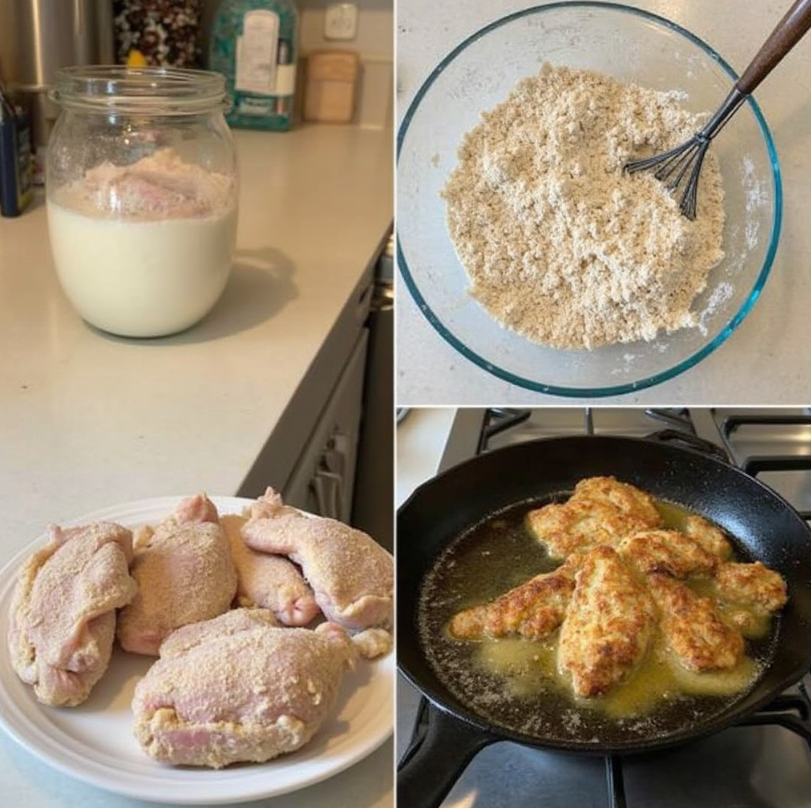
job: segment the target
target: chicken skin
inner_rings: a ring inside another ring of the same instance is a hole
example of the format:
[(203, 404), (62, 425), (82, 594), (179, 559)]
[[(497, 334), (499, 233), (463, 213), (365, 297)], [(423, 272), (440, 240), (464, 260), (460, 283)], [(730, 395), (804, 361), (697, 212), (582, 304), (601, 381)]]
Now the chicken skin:
[(558, 653), (558, 668), (571, 675), (573, 691), (579, 698), (591, 698), (605, 694), (627, 678), (644, 658), (653, 635), (657, 617), (655, 605), (644, 583), (634, 570), (610, 547), (599, 546), (586, 553), (575, 576), (575, 588), (560, 630)]
[(258, 606), (272, 611), (279, 621), (290, 626), (303, 626), (312, 621), (320, 612), (313, 593), (300, 571), (287, 557), (256, 551), (247, 545), (241, 533), (247, 518), (237, 515), (224, 515), (220, 522), (229, 540), (232, 557), (237, 574), (237, 599), (240, 606)]
[(546, 546), (552, 558), (563, 559), (572, 553), (603, 545), (614, 546), (624, 537), (643, 530), (659, 528), (662, 524), (662, 519), (651, 496), (630, 485), (618, 481), (609, 476), (585, 479), (578, 483), (572, 496), (563, 504), (553, 503), (532, 511), (527, 515), (527, 524), (531, 533)]
[(182, 501), (175, 512), (154, 530), (144, 534), (138, 545), (132, 567), (132, 574), (138, 585), (138, 594), (119, 614), (117, 636), (125, 651), (157, 656), (161, 642), (173, 630), (187, 624), (215, 617), (229, 609), (237, 588), (237, 579), (227, 538), (217, 519), (216, 507), (205, 497), (201, 495)]
[(111, 655), (116, 623), (116, 609), (129, 603), (136, 594), (136, 583), (129, 575), (128, 564), (132, 556), (132, 534), (128, 529), (111, 522), (101, 522), (68, 529), (52, 527), (48, 544), (29, 558), (20, 573), (12, 599), (8, 644), (11, 661), (15, 671), (24, 682), (33, 685), (36, 696), (42, 703), (55, 706), (75, 706), (86, 700), (94, 686), (106, 671)]
[(260, 552), (286, 555), (299, 566), (313, 591), (316, 602), (327, 619), (351, 630), (361, 630), (375, 626), (388, 627), (392, 621), (394, 573), (392, 556), (366, 534), (335, 520), (307, 515), (284, 505), (276, 492), (269, 488), (241, 532), (247, 545)]
[(332, 711), (344, 672), (354, 666), (358, 652), (342, 628), (327, 622), (315, 630), (273, 627), (274, 618), (266, 611), (239, 609), (194, 626), (183, 627), (166, 639), (161, 648), (161, 656), (136, 687), (133, 702), (135, 736), (147, 754), (164, 763), (220, 768), (241, 761), (262, 762), (297, 749), (309, 741)]
[(466, 609), (456, 614), (451, 620), (449, 628), (451, 634), (458, 639), (500, 638), (510, 636), (518, 636), (531, 641), (541, 640), (553, 632), (562, 623), (575, 586), (575, 573), (581, 557), (575, 554), (554, 571), (538, 575), (489, 602)]
[(621, 556), (643, 573), (664, 572), (678, 578), (686, 578), (692, 575), (705, 576), (711, 574), (719, 560), (688, 535), (672, 530), (652, 530), (636, 533), (622, 540), (616, 548)]
[(666, 642), (680, 663), (688, 670), (699, 673), (709, 671), (728, 670), (734, 668), (742, 658), (745, 642), (740, 632), (723, 622), (711, 598), (701, 597), (684, 584), (661, 572), (648, 576), (648, 585), (661, 613), (661, 625)]

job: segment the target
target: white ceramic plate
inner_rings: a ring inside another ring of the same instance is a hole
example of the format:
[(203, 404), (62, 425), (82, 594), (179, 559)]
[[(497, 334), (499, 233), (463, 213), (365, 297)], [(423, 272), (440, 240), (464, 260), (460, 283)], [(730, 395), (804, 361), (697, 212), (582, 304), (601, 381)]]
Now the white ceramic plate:
[[(126, 653), (116, 648), (106, 675), (83, 705), (73, 708), (51, 708), (38, 703), (31, 688), (20, 681), (11, 666), (6, 645), (10, 601), (19, 568), (30, 553), (48, 540), (41, 536), (0, 570), (0, 724), (18, 743), (54, 768), (88, 783), (129, 797), (180, 804), (210, 804), (233, 803), (288, 793), (333, 776), (370, 754), (390, 736), (393, 726), (394, 654), (374, 662), (361, 661), (354, 672), (345, 676), (332, 718), (325, 723), (310, 743), (297, 752), (262, 764), (243, 764), (220, 770), (169, 767), (155, 762), (141, 750), (132, 733), (131, 700), (135, 684), (151, 665), (151, 658)], [(166, 497), (133, 502), (94, 512), (72, 522), (77, 525), (106, 518), (129, 527), (158, 522), (173, 510), (180, 497)], [(225, 497), (211, 497), (221, 514), (240, 513), (250, 500)]]

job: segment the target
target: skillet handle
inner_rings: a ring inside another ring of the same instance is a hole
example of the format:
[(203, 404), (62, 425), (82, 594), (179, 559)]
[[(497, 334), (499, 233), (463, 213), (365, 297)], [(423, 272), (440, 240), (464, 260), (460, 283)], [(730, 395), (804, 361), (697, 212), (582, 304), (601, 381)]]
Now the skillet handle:
[(654, 442), (682, 444), (688, 448), (695, 450), (705, 455), (721, 461), (728, 465), (730, 464), (729, 457), (723, 448), (711, 442), (698, 437), (692, 434), (676, 430), (668, 429), (664, 429), (647, 436), (645, 439)]
[(479, 751), (500, 738), (468, 724), (426, 703), (429, 719), (427, 729), (420, 742), (407, 750), (398, 766), (397, 787), (397, 804), (406, 808), (438, 808), (466, 767)]

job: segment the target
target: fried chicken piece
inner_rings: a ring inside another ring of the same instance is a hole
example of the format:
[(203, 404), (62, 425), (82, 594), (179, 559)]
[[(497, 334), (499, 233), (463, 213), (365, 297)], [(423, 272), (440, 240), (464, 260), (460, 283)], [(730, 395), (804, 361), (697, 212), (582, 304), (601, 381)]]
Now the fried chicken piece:
[(716, 590), (722, 600), (743, 606), (759, 614), (771, 613), (780, 609), (787, 602), (787, 589), (785, 581), (781, 576), (758, 561), (754, 563), (744, 563), (730, 562), (719, 564), (715, 573)]
[(111, 656), (116, 620), (115, 610), (131, 601), (136, 593), (136, 584), (129, 574), (128, 565), (132, 555), (132, 533), (116, 523), (98, 522), (85, 526), (67, 529), (51, 526), (49, 543), (30, 557), (20, 572), (12, 598), (8, 640), (11, 664), (20, 679), (33, 686), (36, 697), (43, 703), (55, 706), (75, 706), (85, 701), (106, 670)]
[(344, 672), (355, 665), (357, 653), (347, 634), (335, 624), (324, 623), (315, 630), (272, 627), (264, 610), (235, 610), (207, 622), (183, 628), (168, 637), (161, 648), (161, 656), (134, 689), (135, 736), (147, 754), (164, 763), (220, 768), (241, 761), (262, 762), (297, 749), (309, 741), (332, 711)]
[(722, 530), (697, 514), (689, 514), (684, 521), (684, 532), (700, 544), (702, 548), (717, 558), (724, 561), (732, 557), (732, 546)]
[(271, 610), (281, 623), (292, 626), (303, 626), (312, 621), (320, 612), (313, 593), (300, 571), (287, 557), (256, 551), (246, 544), (240, 532), (248, 518), (236, 515), (224, 515), (221, 520), (221, 524), (229, 540), (232, 558), (237, 574), (237, 599), (240, 606), (257, 606)]
[(654, 498), (648, 493), (629, 484), (618, 481), (613, 476), (585, 478), (576, 485), (573, 497), (587, 499), (593, 501), (602, 502), (612, 505), (630, 520), (641, 523), (645, 527), (655, 528), (662, 525), (662, 518), (656, 506)]
[(591, 698), (605, 694), (628, 677), (644, 657), (652, 637), (656, 620), (656, 608), (644, 583), (611, 547), (599, 546), (586, 553), (575, 577), (575, 588), (560, 630), (557, 667), (563, 672), (571, 674), (574, 694), (582, 698)]
[(684, 584), (663, 573), (653, 573), (648, 578), (649, 588), (660, 610), (662, 630), (667, 644), (681, 664), (688, 670), (699, 673), (708, 671), (727, 670), (734, 668), (740, 660), (744, 650), (744, 640), (740, 632), (723, 621), (711, 598), (699, 596)]
[(643, 573), (664, 572), (678, 578), (686, 578), (692, 575), (710, 575), (719, 560), (700, 546), (695, 540), (683, 533), (671, 530), (640, 531), (622, 540), (616, 548), (621, 556)]
[(537, 539), (546, 545), (552, 558), (563, 559), (574, 552), (585, 551), (594, 546), (605, 545), (614, 546), (624, 537), (636, 532), (661, 527), (662, 519), (650, 495), (611, 477), (597, 477), (583, 480), (578, 483), (573, 494), (567, 502), (550, 504), (530, 512), (527, 517), (528, 528)]
[(509, 636), (518, 636), (531, 641), (540, 640), (552, 633), (563, 621), (575, 584), (574, 576), (582, 556), (575, 554), (553, 572), (540, 574), (489, 602), (466, 609), (454, 615), (450, 622), (450, 634), (459, 639), (499, 638)]
[(144, 543), (139, 546), (132, 565), (132, 574), (138, 584), (138, 595), (120, 612), (117, 633), (119, 641), (125, 650), (143, 654), (156, 655), (163, 639), (173, 630), (187, 624), (215, 617), (229, 609), (237, 589), (237, 578), (231, 556), (228, 540), (218, 521), (211, 521), (213, 504), (201, 495), (182, 501), (174, 513), (156, 528)]
[(270, 488), (258, 504), (257, 516), (252, 516), (241, 530), (246, 543), (252, 548), (261, 552), (286, 555), (299, 566), (312, 589), (317, 603), (326, 617), (350, 630), (360, 630), (375, 626), (388, 627), (392, 621), (394, 573), (392, 556), (369, 536), (335, 520), (312, 516), (284, 506), (278, 494)]

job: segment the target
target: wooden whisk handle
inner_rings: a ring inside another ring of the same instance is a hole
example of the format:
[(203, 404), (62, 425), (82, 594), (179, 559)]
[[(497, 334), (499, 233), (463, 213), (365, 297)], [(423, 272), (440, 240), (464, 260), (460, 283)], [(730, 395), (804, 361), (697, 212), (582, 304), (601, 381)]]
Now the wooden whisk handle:
[(748, 66), (736, 85), (739, 91), (747, 95), (751, 93), (805, 34), (811, 26), (811, 0), (796, 0), (787, 13), (777, 25)]

